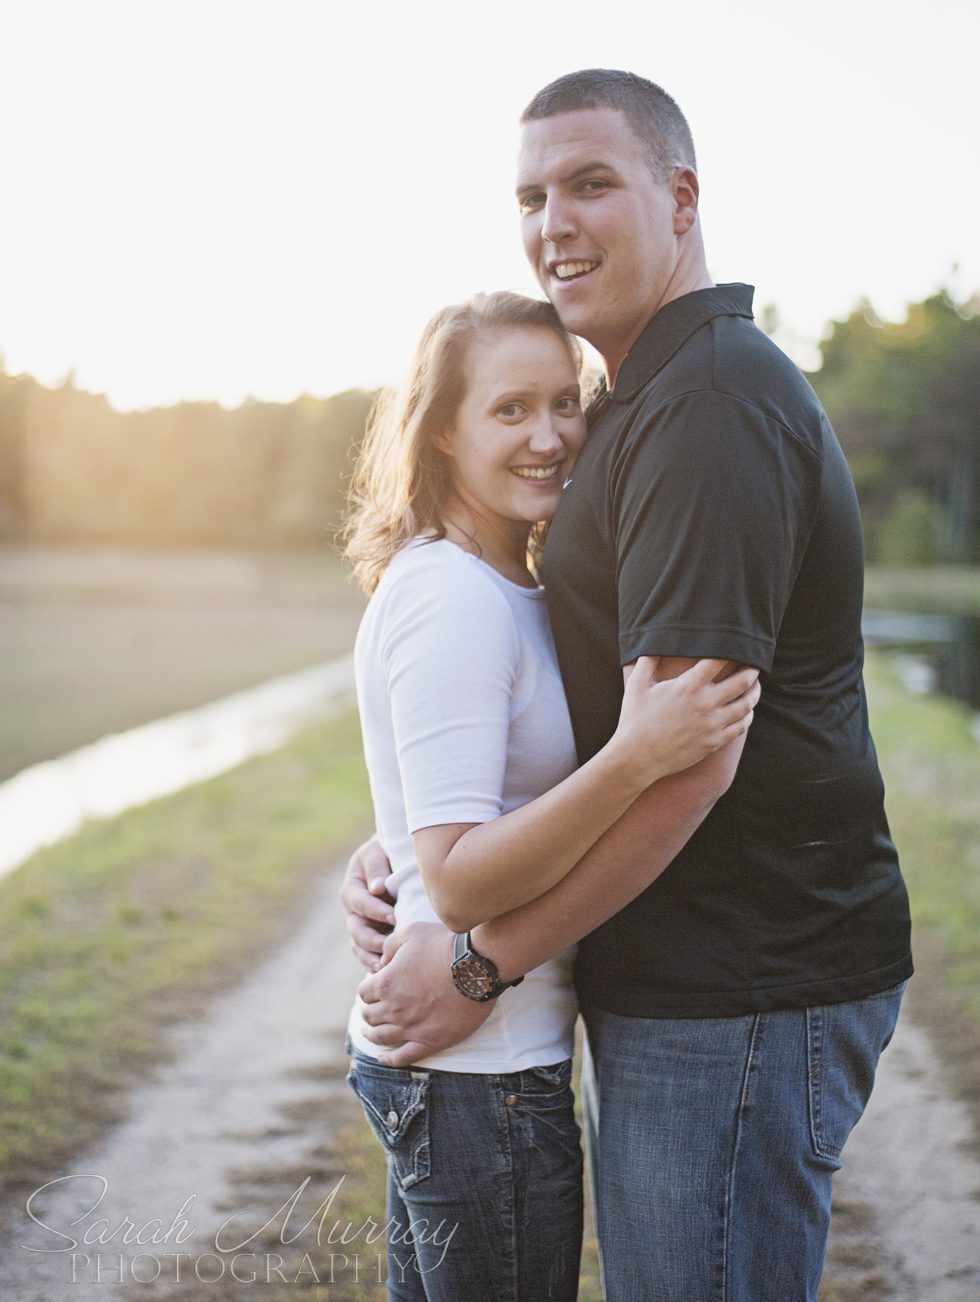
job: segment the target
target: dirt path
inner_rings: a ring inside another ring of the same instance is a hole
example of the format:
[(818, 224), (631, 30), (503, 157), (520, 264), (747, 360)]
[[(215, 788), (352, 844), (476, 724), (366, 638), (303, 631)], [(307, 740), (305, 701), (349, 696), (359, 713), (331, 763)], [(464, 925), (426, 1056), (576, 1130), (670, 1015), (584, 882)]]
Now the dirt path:
[[(218, 1250), (248, 1237), (237, 1221), (222, 1235), (218, 1231), (233, 1213), (243, 1211), (254, 1230), (277, 1212), (281, 1202), (263, 1203), (261, 1189), (248, 1189), (248, 1173), (258, 1165), (301, 1170), (337, 1115), (349, 1120), (356, 1106), (344, 1081), (344, 1027), (358, 973), (346, 945), (336, 899), (338, 876), (329, 873), (290, 943), (263, 961), (243, 984), (216, 999), (204, 1019), (175, 1029), (172, 1060), (131, 1096), (128, 1118), (31, 1205), (46, 1229), (32, 1221), (23, 1206), (0, 1249), (0, 1293), (19, 1302), (115, 1302), (159, 1270), (159, 1285), (172, 1284), (178, 1267), (193, 1289), (200, 1291), (194, 1269), (204, 1281), (229, 1272), (234, 1252)], [(307, 1189), (301, 1203), (309, 1216), (336, 1181)], [(246, 1245), (236, 1272), (243, 1277), (263, 1261), (248, 1262), (253, 1245)], [(124, 1243), (126, 1218), (142, 1231), (142, 1243)], [(279, 1244), (285, 1272), (297, 1266), (284, 1245)], [(342, 1192), (336, 1199), (331, 1221), (344, 1218)], [(191, 1256), (177, 1264), (178, 1252)]]
[[(327, 1201), (319, 1222), (339, 1236), (361, 1224), (345, 1201), (344, 1172), (331, 1166), (325, 1138), (357, 1112), (344, 1083), (343, 1028), (357, 974), (347, 950), (335, 897), (336, 876), (328, 875), (290, 943), (261, 963), (245, 983), (215, 1000), (205, 1018), (175, 1031), (173, 1059), (132, 1096), (129, 1118), (32, 1203), (35, 1221), (19, 1206), (0, 1248), (0, 1281), (4, 1297), (21, 1302), (109, 1302), (166, 1295), (184, 1299), (255, 1296), (254, 1278), (295, 1281), (304, 1269), (302, 1244), (290, 1238)], [(977, 1235), (980, 1169), (968, 1146), (971, 1133), (966, 1111), (945, 1088), (942, 1067), (920, 1028), (905, 1020), (884, 1060), (872, 1106), (851, 1141), (842, 1177), (825, 1295), (829, 1302), (971, 1302), (980, 1295), (980, 1254)], [(338, 1266), (357, 1297), (381, 1297), (377, 1245), (361, 1230), (336, 1250)], [(351, 1257), (357, 1253), (359, 1277), (353, 1281)], [(282, 1204), (298, 1190), (294, 1209)]]
[(894, 1040), (883, 1057), (870, 1105), (845, 1150), (845, 1166), (838, 1178), (830, 1264), (840, 1278), (835, 1298), (866, 1302), (973, 1302), (980, 1297), (980, 1169), (971, 1119), (965, 1105), (949, 1091), (943, 1065), (924, 1030), (903, 1015)]

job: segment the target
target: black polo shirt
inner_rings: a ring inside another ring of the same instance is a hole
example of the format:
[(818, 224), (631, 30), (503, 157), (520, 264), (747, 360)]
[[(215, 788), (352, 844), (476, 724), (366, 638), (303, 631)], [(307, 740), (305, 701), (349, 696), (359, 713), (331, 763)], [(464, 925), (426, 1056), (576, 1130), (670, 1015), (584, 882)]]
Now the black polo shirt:
[(684, 296), (661, 309), (627, 355), (611, 392), (600, 394), (590, 410), (590, 435), (550, 531), (545, 558), (546, 592), (581, 762), (593, 755), (615, 731), (622, 697), (622, 666), (641, 655), (725, 658), (762, 669), (762, 697), (732, 786), (669, 868), (647, 891), (581, 943), (575, 976), (582, 1000), (618, 1014), (638, 1016), (720, 1016), (841, 1001), (885, 990), (911, 974), (907, 899), (883, 808), (883, 787), (869, 730), (861, 671), (862, 545), (857, 502), (847, 466), (825, 413), (803, 375), (752, 322), (751, 286), (723, 285)]

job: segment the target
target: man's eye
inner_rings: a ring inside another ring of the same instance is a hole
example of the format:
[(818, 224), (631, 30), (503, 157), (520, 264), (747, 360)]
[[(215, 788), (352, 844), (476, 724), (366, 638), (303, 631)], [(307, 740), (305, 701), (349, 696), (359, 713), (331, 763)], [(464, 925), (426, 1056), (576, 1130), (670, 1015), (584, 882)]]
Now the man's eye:
[(533, 193), (522, 196), (519, 202), (519, 208), (522, 213), (533, 211), (544, 202), (544, 196), (540, 193)]
[(608, 182), (597, 179), (592, 179), (585, 182), (582, 188), (587, 193), (599, 193), (603, 192), (609, 188)]

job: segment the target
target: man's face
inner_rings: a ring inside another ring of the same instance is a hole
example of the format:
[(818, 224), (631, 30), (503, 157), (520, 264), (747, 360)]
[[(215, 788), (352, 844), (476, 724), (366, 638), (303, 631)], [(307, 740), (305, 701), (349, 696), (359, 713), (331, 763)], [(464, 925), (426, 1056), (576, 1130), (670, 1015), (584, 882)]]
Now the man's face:
[(523, 127), (517, 187), (525, 251), (544, 292), (556, 308), (565, 328), (587, 339), (598, 350), (612, 376), (647, 322), (663, 304), (683, 291), (677, 282), (679, 221), (671, 182), (662, 182), (653, 175), (648, 151), (619, 110), (600, 108), (573, 111), (530, 122)]

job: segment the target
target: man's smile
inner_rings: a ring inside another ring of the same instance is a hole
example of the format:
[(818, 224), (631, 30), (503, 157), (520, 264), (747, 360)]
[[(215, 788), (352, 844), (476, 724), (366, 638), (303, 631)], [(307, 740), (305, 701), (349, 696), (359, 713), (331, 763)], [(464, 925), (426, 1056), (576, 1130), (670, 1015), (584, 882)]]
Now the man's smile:
[(585, 260), (570, 260), (552, 263), (550, 269), (555, 276), (561, 280), (568, 280), (582, 276), (592, 271), (600, 265), (599, 261)]

